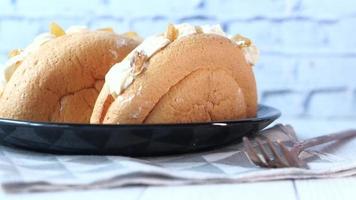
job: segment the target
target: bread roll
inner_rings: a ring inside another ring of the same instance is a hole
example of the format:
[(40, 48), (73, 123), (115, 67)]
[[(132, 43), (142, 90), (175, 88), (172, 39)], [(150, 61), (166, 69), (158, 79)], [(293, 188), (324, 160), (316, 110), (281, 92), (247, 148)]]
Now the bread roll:
[[(229, 120), (256, 116), (257, 104), (256, 85), (251, 63), (248, 63), (241, 44), (217, 32), (200, 31), (195, 27), (196, 32), (183, 35), (177, 35), (169, 29), (164, 37), (169, 39), (168, 45), (162, 40), (157, 52), (146, 53), (152, 50), (143, 51), (140, 47), (146, 40), (124, 60), (131, 59), (130, 63), (134, 76), (121, 80), (116, 80), (117, 84), (123, 83), (120, 90), (115, 94), (115, 80), (125, 73), (122, 66), (114, 66), (106, 77), (104, 86), (96, 102), (90, 123), (119, 124), (184, 123)], [(137, 63), (144, 68), (137, 71)], [(121, 71), (115, 76), (111, 75), (117, 70)], [(116, 70), (114, 67), (122, 67)], [(184, 33), (181, 28), (180, 33)], [(143, 65), (140, 59), (144, 61)]]
[(0, 98), (0, 117), (5, 118), (34, 121), (57, 122), (84, 123), (89, 123), (89, 121), (95, 101), (102, 87), (104, 77), (112, 65), (120, 61), (133, 49), (140, 43), (133, 39), (107, 31), (81, 31), (77, 33), (68, 34), (49, 40), (29, 55), (19, 64), (6, 85)]

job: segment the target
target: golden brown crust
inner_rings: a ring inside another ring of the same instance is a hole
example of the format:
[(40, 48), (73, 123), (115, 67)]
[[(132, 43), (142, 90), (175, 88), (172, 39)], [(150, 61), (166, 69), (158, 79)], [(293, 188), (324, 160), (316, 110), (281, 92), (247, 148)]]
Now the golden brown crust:
[(28, 56), (18, 68), (8, 82), (0, 99), (0, 118), (6, 118), (37, 121), (66, 122), (85, 123), (89, 122), (93, 106), (97, 96), (103, 84), (104, 76), (112, 65), (120, 61), (134, 48), (139, 44), (136, 41), (116, 34), (102, 31), (97, 31), (93, 32), (86, 32), (62, 36), (45, 43), (38, 51)]
[[(146, 71), (136, 78), (132, 85), (128, 87), (125, 91), (112, 102), (106, 112), (104, 118), (100, 118), (92, 116), (91, 123), (117, 123), (121, 124), (194, 122), (205, 121), (233, 119), (256, 116), (257, 105), (256, 84), (251, 66), (247, 64), (242, 52), (240, 48), (229, 39), (217, 35), (203, 34), (195, 34), (175, 41), (152, 57), (149, 61)], [(109, 95), (107, 90), (106, 94), (100, 95), (95, 107), (100, 107), (101, 102), (100, 98), (104, 98)], [(103, 116), (96, 113), (95, 116)]]
[(172, 123), (186, 123), (204, 121), (214, 121), (228, 119), (247, 118), (246, 105), (243, 95), (237, 83), (226, 71), (219, 69), (210, 70), (208, 69), (200, 69), (191, 73), (171, 88), (156, 104), (149, 114), (144, 120), (143, 123), (155, 123), (159, 122)]

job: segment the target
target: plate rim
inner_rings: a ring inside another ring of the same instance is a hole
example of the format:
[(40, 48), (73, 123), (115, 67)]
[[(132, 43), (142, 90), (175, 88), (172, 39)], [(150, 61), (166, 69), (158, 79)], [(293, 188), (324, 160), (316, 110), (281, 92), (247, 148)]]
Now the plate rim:
[(0, 118), (0, 125), (5, 124), (9, 124), (27, 126), (43, 126), (48, 127), (65, 128), (89, 127), (87, 126), (98, 128), (131, 128), (133, 127), (138, 128), (138, 127), (142, 128), (149, 127), (147, 128), (160, 127), (174, 127), (178, 126), (183, 127), (192, 126), (217, 125), (221, 125), (221, 123), (233, 124), (240, 123), (257, 122), (274, 119), (275, 120), (281, 116), (281, 112), (277, 108), (270, 106), (262, 104), (258, 104), (258, 110), (262, 108), (269, 109), (272, 114), (260, 117), (247, 118), (235, 120), (229, 120), (219, 121), (205, 122), (183, 123), (170, 123), (164, 124), (166, 123), (148, 124), (101, 124), (79, 123), (60, 123), (42, 122), (32, 121), (20, 120), (12, 119)]

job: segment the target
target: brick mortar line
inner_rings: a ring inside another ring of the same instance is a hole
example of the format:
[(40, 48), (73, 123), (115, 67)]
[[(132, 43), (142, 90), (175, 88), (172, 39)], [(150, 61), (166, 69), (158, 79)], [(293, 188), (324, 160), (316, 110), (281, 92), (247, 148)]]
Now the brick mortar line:
[(286, 57), (304, 57), (302, 58), (309, 57), (317, 57), (321, 58), (325, 57), (340, 58), (356, 58), (356, 51), (354, 52), (340, 52), (334, 51), (322, 52), (304, 52), (300, 53), (288, 52), (288, 50), (284, 51), (285, 52), (279, 51), (269, 51), (261, 50), (261, 55), (275, 56)]
[[(342, 16), (333, 18), (327, 17), (322, 18), (307, 16), (292, 16), (288, 15), (275, 17), (267, 16), (260, 15), (260, 16), (247, 17), (245, 18), (236, 16), (236, 18), (219, 20), (218, 15), (214, 15), (208, 14), (207, 15), (192, 13), (191, 15), (187, 15), (182, 17), (179, 17), (174, 15), (165, 15), (165, 13), (153, 15), (144, 15), (136, 17), (130, 17), (131, 20), (150, 18), (149, 19), (155, 18), (159, 16), (166, 18), (171, 18), (177, 21), (187, 19), (187, 18), (192, 19), (198, 18), (205, 19), (214, 19), (222, 23), (227, 24), (237, 22), (252, 22), (267, 21), (279, 23), (283, 22), (294, 21), (309, 21), (319, 23), (333, 24), (346, 19), (352, 19), (356, 18), (356, 14), (354, 15), (349, 15), (341, 17)], [(94, 9), (93, 11), (85, 11), (83, 15), (78, 15), (74, 14), (64, 15), (53, 14), (37, 16), (32, 14), (25, 14), (19, 15), (15, 14), (5, 15), (0, 14), (0, 20), (5, 19), (18, 19), (39, 20), (51, 18), (79, 18), (88, 17), (88, 14), (94, 14), (90, 17), (98, 18), (102, 17), (119, 18), (123, 18), (123, 15), (117, 15), (113, 14), (109, 15), (106, 14), (96, 13)]]
[(324, 23), (331, 24), (336, 23), (341, 20), (346, 19), (351, 19), (356, 17), (351, 17), (347, 18), (343, 17), (329, 18), (331, 17), (320, 18), (308, 16), (291, 16), (287, 15), (285, 16), (276, 17), (262, 16), (258, 16), (247, 18), (239, 18), (228, 20), (224, 20), (224, 23), (244, 22), (252, 22), (267, 21), (279, 23), (283, 22), (296, 21), (307, 21), (319, 23)]
[[(125, 18), (123, 16), (107, 15), (108, 14), (102, 15), (94, 15), (88, 16), (88, 14), (92, 14), (89, 12), (85, 14), (87, 15), (50, 15), (42, 16), (44, 15), (33, 17), (35, 16), (27, 15), (1, 15), (0, 13), (0, 20), (29, 20), (33, 21), (38, 20), (44, 20), (56, 18), (61, 19), (80, 19), (84, 18), (99, 19), (116, 19), (121, 20)], [(156, 17), (158, 16), (154, 16), (152, 17)], [(129, 18), (132, 19), (134, 18)]]
[[(91, 16), (85, 15), (81, 16), (75, 15), (61, 15), (45, 16), (37, 17), (22, 15), (12, 15), (4, 16), (0, 15), (0, 20), (9, 20), (26, 21), (36, 21), (47, 20), (55, 18), (62, 19), (73, 19), (71, 20), (87, 18), (88, 19), (92, 18), (92, 14)], [(94, 17), (97, 18), (97, 16)], [(89, 12), (88, 14), (90, 14)]]

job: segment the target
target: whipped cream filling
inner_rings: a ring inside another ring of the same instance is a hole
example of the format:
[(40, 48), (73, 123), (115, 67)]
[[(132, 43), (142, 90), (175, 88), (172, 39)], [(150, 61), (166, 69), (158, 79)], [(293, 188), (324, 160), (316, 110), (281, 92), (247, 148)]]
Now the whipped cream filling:
[(253, 43), (246, 47), (243, 47), (242, 50), (244, 54), (245, 58), (248, 63), (252, 65), (256, 65), (259, 58), (259, 51), (257, 47)]
[(195, 26), (185, 23), (182, 24), (174, 25), (175, 29), (179, 32), (178, 33), (177, 39), (197, 33), (196, 28)]
[(134, 80), (137, 75), (139, 75), (134, 72), (134, 68), (132, 66), (132, 61), (134, 57), (137, 52), (143, 53), (145, 55), (149, 58), (155, 54), (155, 53), (169, 44), (171, 41), (162, 35), (155, 35), (157, 36), (152, 36), (146, 39), (129, 54), (125, 58), (124, 60), (119, 63), (115, 64), (109, 71), (106, 75), (105, 80), (109, 88), (110, 92), (113, 96), (117, 96), (121, 94), (123, 90), (127, 88)]
[[(0, 79), (0, 96), (6, 84), (10, 79), (11, 77), (18, 67), (28, 55), (33, 53), (37, 51), (40, 47), (49, 41), (56, 38), (57, 37), (56, 35), (51, 33), (52, 32), (46, 32), (48, 33), (43, 33), (36, 36), (32, 42), (25, 49), (21, 50), (19, 54), (10, 58), (6, 63), (1, 66), (1, 69), (3, 69), (3, 74), (1, 78)], [(69, 35), (72, 34), (86, 32), (90, 32), (91, 30), (86, 26), (70, 26), (69, 28), (65, 30), (65, 34)]]
[(91, 30), (86, 26), (82, 26), (74, 25), (76, 26), (71, 26), (64, 32), (67, 34), (71, 34), (85, 32), (90, 32)]
[[(146, 39), (128, 55), (124, 60), (119, 63), (115, 64), (109, 71), (106, 75), (105, 80), (111, 94), (115, 97), (119, 96), (126, 88), (130, 86), (138, 75), (145, 70), (141, 70), (137, 74), (134, 69), (133, 62), (137, 53), (143, 53), (146, 57), (147, 61), (157, 52), (165, 47), (173, 41), (168, 39), (168, 33), (166, 33), (150, 37)], [(183, 37), (198, 33), (198, 29), (205, 34), (214, 34), (222, 36), (230, 39), (233, 41), (222, 29), (220, 25), (204, 25), (199, 27), (185, 23), (182, 24), (174, 25), (175, 30), (177, 34), (175, 39), (179, 39)], [(258, 50), (254, 44), (251, 44), (246, 46), (244, 41), (234, 41), (242, 50), (245, 56), (247, 62), (252, 65), (256, 64), (259, 56)], [(147, 66), (147, 63), (144, 63), (143, 69)]]
[[(3, 76), (3, 84), (6, 84), (9, 80), (17, 68), (26, 57), (30, 54), (37, 51), (42, 45), (51, 40), (56, 38), (55, 34), (49, 33), (43, 33), (41, 34), (40, 34), (36, 37), (34, 39), (28, 46), (17, 55), (12, 57), (5, 63), (3, 67), (4, 71)], [(66, 34), (72, 34), (82, 32), (89, 32), (90, 30), (85, 26), (72, 26), (65, 30)]]
[[(235, 41), (236, 44), (241, 48), (243, 52), (247, 62), (252, 65), (256, 64), (259, 58), (259, 51), (257, 47), (252, 43), (251, 44), (246, 46), (244, 41)], [(200, 26), (201, 29), (203, 33), (208, 34), (214, 34), (231, 39), (233, 38), (225, 33), (220, 25), (216, 24), (217, 25), (204, 25)], [(178, 38), (192, 34), (193, 34), (197, 33), (197, 29), (195, 26), (188, 24), (179, 24), (181, 25), (177, 25), (174, 27), (178, 30), (179, 34)]]
[(201, 28), (203, 32), (203, 33), (210, 34), (214, 34), (219, 35), (224, 37), (228, 37), (226, 33), (223, 30), (221, 26), (217, 24), (218, 25), (205, 25), (201, 26)]
[(38, 50), (38, 48), (47, 42), (57, 37), (52, 34), (48, 33), (42, 33), (36, 37), (30, 45), (29, 45), (17, 55), (13, 57), (12, 57), (5, 63), (4, 68), (4, 78), (5, 82), (8, 82), (12, 75), (15, 71), (21, 62), (30, 54)]

